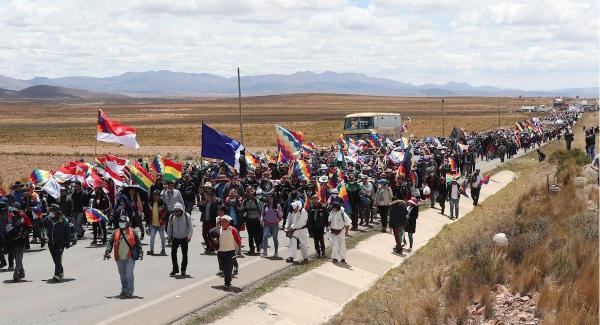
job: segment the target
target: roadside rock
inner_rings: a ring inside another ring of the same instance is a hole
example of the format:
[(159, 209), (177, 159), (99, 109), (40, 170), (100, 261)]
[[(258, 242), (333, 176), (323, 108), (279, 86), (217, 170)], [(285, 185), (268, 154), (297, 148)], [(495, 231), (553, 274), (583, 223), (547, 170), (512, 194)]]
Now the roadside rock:
[[(489, 306), (482, 306), (476, 303), (469, 307), (469, 317), (466, 323), (471, 325), (480, 324), (498, 325), (501, 324), (522, 324), (535, 325), (540, 324), (540, 319), (535, 316), (536, 305), (539, 294), (527, 295), (522, 295), (518, 292), (513, 294), (508, 286), (501, 284), (496, 284), (491, 289), (493, 300)], [(493, 308), (492, 316), (488, 319), (485, 318), (486, 308)]]

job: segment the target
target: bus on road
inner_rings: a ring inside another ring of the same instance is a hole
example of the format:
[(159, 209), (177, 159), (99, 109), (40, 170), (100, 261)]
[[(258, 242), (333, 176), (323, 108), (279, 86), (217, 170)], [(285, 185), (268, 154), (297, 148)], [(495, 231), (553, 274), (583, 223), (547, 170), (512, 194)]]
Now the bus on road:
[(350, 114), (345, 117), (343, 135), (345, 139), (352, 138), (356, 140), (361, 139), (368, 139), (370, 131), (372, 132), (395, 139), (399, 138), (401, 134), (401, 115), (397, 113), (357, 113), (353, 114)]

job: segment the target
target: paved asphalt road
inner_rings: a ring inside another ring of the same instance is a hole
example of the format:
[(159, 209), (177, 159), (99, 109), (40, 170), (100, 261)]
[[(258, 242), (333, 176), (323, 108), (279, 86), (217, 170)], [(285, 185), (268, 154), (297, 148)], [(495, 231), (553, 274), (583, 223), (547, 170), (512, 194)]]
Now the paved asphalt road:
[[(174, 321), (229, 294), (221, 290), (222, 280), (214, 275), (218, 270), (216, 257), (203, 255), (201, 228), (199, 224), (199, 212), (195, 211), (193, 217), (195, 226), (193, 239), (190, 243), (188, 272), (190, 276), (185, 278), (170, 278), (171, 264), (169, 256), (145, 256), (144, 260), (136, 262), (135, 275), (135, 293), (138, 298), (123, 300), (116, 297), (120, 291), (120, 284), (116, 265), (113, 260), (106, 261), (102, 259), (104, 246), (90, 247), (91, 227), (86, 233), (86, 238), (65, 252), (63, 259), (65, 272), (65, 278), (61, 284), (48, 281), (53, 275), (53, 264), (48, 250), (34, 244), (24, 255), (25, 280), (17, 283), (12, 282), (12, 271), (0, 270), (0, 292), (2, 299), (0, 306), (0, 324), (90, 324), (99, 323), (162, 324)], [(241, 288), (288, 266), (283, 260), (274, 260), (251, 256), (240, 259), (240, 275), (233, 280), (233, 285)], [(498, 159), (488, 162), (477, 161), (479, 167), (484, 172), (493, 168), (499, 163)], [(280, 256), (287, 257), (287, 240), (283, 232), (280, 232)], [(144, 251), (148, 250), (148, 236), (144, 241)], [(245, 245), (247, 232), (242, 232)], [(310, 245), (311, 253), (314, 252), (311, 239)], [(167, 248), (168, 255), (171, 248)]]

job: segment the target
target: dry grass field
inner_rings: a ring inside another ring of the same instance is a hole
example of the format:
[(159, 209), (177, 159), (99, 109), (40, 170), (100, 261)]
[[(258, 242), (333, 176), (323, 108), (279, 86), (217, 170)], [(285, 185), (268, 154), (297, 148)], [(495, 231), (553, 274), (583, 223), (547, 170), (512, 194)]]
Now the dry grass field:
[[(200, 125), (202, 121), (239, 140), (239, 119), (237, 98), (220, 99), (132, 99), (106, 100), (102, 102), (86, 101), (74, 101), (0, 102), (0, 176), (6, 182), (27, 176), (34, 167), (48, 169), (58, 167), (66, 161), (82, 156), (92, 158), (95, 151), (100, 155), (107, 152), (130, 157), (151, 156), (157, 153), (179, 159), (198, 158), (200, 139)], [(441, 98), (407, 97), (386, 97), (316, 94), (265, 96), (243, 98), (244, 145), (253, 150), (274, 147), (274, 124), (281, 124), (290, 129), (304, 132), (307, 140), (323, 146), (332, 143), (341, 132), (344, 116), (349, 113), (364, 112), (396, 112), (411, 118), (410, 133), (419, 136), (442, 134)], [(444, 100), (446, 135), (455, 126), (477, 131), (496, 127), (500, 118), (500, 125), (513, 125), (516, 120), (530, 116), (517, 111), (521, 105), (551, 105), (552, 98), (451, 97)], [(109, 117), (136, 127), (141, 150), (136, 151), (95, 142), (97, 107), (102, 107)]]

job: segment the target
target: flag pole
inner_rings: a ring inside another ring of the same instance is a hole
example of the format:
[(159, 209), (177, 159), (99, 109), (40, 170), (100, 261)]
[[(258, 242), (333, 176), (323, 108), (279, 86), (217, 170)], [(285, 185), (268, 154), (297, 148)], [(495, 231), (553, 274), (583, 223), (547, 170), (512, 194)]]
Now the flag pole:
[[(202, 150), (201, 148), (200, 154), (200, 159), (201, 169), (203, 165), (203, 161)], [(201, 129), (203, 124), (204, 126), (204, 121), (202, 119), (201, 124)], [(201, 130), (201, 137), (202, 135), (202, 128)], [(201, 146), (202, 148), (202, 140), (201, 142)]]
[(442, 137), (445, 137), (445, 123), (444, 106), (444, 98), (442, 98), (441, 101), (442, 116), (443, 132)]
[(244, 143), (243, 134), (243, 129), (242, 110), (242, 101), (240, 75), (240, 70), (238, 66), (237, 71), (238, 93), (239, 116), (240, 132), (240, 143), (242, 144)]
[[(95, 142), (94, 149), (94, 160), (96, 159), (97, 155), (97, 141), (98, 143), (97, 139)], [(101, 110), (100, 108), (100, 104), (97, 109), (97, 118), (99, 115)], [(98, 124), (98, 121), (97, 122)], [(97, 133), (97, 130), (96, 131)]]

